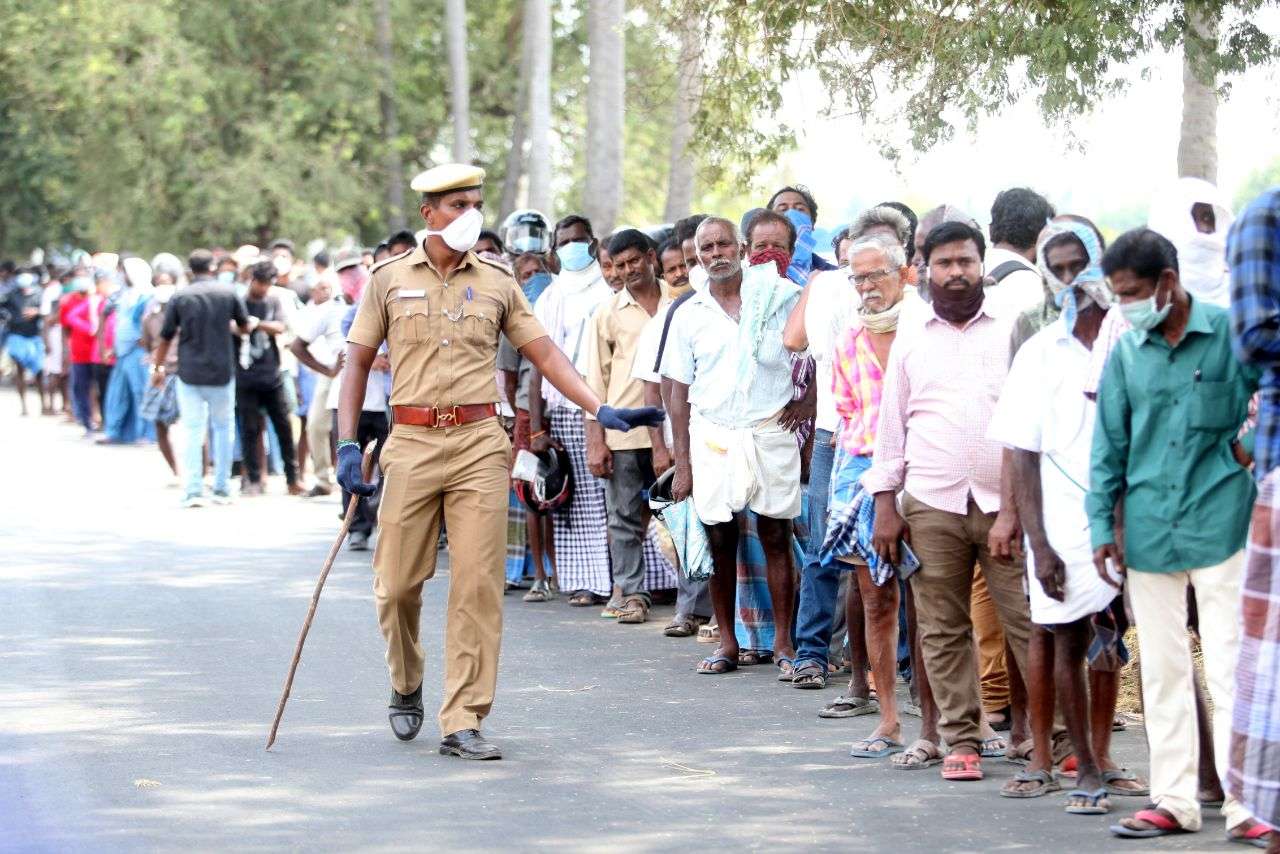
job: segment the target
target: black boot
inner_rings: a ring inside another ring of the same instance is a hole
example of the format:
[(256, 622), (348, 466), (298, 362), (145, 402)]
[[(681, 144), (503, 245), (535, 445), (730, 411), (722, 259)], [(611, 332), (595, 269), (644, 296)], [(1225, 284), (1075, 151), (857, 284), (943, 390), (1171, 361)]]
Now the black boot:
[(409, 741), (415, 738), (421, 727), (424, 719), (423, 710), (421, 685), (411, 693), (404, 696), (393, 689), (390, 705), (389, 719), (393, 732), (397, 738), (403, 741)]
[(481, 760), (496, 760), (501, 759), (501, 752), (497, 746), (483, 739), (478, 730), (474, 729), (468, 729), (452, 733), (444, 737), (440, 745), (439, 752), (443, 755), (454, 755), (464, 759)]

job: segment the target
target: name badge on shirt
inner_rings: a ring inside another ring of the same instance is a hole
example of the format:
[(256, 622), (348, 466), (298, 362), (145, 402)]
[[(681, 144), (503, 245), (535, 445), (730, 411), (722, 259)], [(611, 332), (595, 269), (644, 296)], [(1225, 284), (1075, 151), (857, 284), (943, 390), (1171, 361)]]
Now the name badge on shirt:
[(423, 298), (427, 295), (425, 289), (400, 289), (397, 294), (397, 299)]

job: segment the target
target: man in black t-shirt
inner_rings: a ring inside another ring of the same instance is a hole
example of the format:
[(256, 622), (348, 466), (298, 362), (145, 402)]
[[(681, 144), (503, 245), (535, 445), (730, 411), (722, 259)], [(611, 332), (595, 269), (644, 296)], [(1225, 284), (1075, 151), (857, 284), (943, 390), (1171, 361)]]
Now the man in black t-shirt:
[(284, 310), (278, 297), (270, 292), (277, 275), (273, 261), (260, 261), (251, 268), (251, 277), (245, 302), (249, 317), (250, 332), (241, 339), (236, 382), (236, 415), (239, 426), (244, 470), (241, 492), (244, 496), (261, 495), (263, 491), (260, 449), (262, 445), (262, 414), (270, 418), (279, 442), (289, 494), (300, 495), (305, 492), (298, 483), (298, 468), (288, 401), (282, 372), (277, 337), (287, 331)]
[(203, 507), (202, 449), (206, 432), (211, 428), (211, 454), (215, 476), (213, 503), (227, 503), (231, 500), (229, 488), (234, 424), (231, 413), (234, 401), (236, 340), (232, 328), (242, 335), (250, 332), (250, 319), (244, 304), (231, 286), (212, 279), (214, 260), (209, 250), (197, 249), (190, 255), (188, 264), (195, 281), (175, 293), (166, 306), (164, 322), (160, 334), (161, 342), (153, 355), (152, 384), (159, 388), (164, 383), (166, 358), (174, 337), (178, 338), (178, 374), (177, 393), (180, 416), (186, 439), (182, 460), (186, 485), (184, 507)]

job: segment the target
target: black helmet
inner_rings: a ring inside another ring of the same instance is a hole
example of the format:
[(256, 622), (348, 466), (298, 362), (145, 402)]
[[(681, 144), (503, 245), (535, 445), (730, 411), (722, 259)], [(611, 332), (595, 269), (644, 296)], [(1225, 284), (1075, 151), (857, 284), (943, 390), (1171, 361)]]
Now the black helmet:
[(571, 501), (573, 493), (573, 481), (570, 458), (567, 452), (562, 449), (554, 447), (546, 451), (535, 454), (538, 459), (538, 470), (535, 482), (517, 480), (515, 487), (518, 498), (531, 512), (544, 514), (566, 505)]

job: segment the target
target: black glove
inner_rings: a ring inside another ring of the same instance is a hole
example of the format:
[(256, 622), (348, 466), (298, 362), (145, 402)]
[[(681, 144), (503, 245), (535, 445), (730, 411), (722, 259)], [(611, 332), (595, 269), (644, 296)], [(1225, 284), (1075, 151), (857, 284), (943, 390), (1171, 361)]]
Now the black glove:
[(339, 483), (344, 489), (353, 494), (366, 497), (372, 495), (376, 490), (376, 485), (364, 481), (361, 467), (362, 461), (362, 454), (358, 445), (343, 445), (338, 448), (336, 471), (336, 476)]
[(665, 414), (663, 409), (656, 407), (646, 407), (626, 409), (618, 409), (608, 406), (601, 406), (596, 415), (596, 420), (606, 429), (621, 431), (628, 431), (638, 427), (659, 427), (663, 422)]

